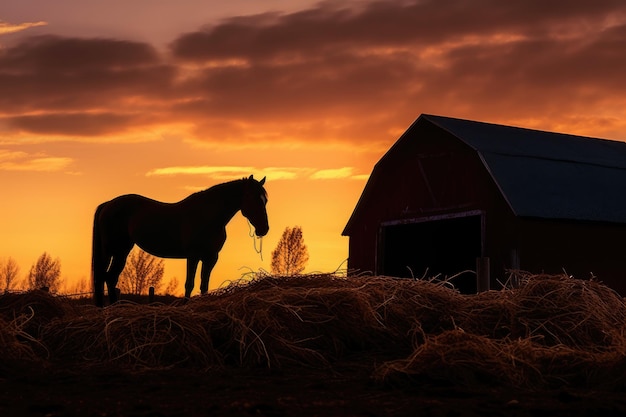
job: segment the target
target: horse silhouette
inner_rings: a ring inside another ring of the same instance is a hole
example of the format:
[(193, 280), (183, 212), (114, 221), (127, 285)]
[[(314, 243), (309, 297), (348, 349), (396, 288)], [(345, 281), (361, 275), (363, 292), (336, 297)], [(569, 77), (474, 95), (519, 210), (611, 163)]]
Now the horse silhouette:
[(195, 193), (176, 203), (165, 203), (134, 194), (119, 196), (98, 206), (94, 218), (93, 232), (92, 265), (95, 305), (102, 307), (104, 303), (104, 284), (106, 283), (111, 305), (117, 301), (116, 287), (120, 274), (124, 268), (127, 256), (135, 244), (147, 252), (158, 257), (187, 259), (187, 268), (185, 288), (185, 297), (189, 298), (193, 289), (198, 262), (202, 261), (200, 292), (207, 293), (210, 275), (226, 239), (226, 225), (239, 210), (254, 226), (256, 235), (260, 237), (266, 235), (269, 229), (266, 207), (267, 194), (264, 188), (265, 178), (259, 181), (251, 177), (216, 185), (206, 190)]

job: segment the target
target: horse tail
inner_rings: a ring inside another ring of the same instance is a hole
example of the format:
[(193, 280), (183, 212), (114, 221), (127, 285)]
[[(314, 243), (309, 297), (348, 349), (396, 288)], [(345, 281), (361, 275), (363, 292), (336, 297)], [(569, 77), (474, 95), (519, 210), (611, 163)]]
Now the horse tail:
[(107, 265), (105, 265), (103, 251), (102, 239), (99, 222), (103, 204), (101, 204), (96, 210), (94, 217), (92, 240), (92, 281), (95, 305), (101, 308), (104, 304), (104, 283)]

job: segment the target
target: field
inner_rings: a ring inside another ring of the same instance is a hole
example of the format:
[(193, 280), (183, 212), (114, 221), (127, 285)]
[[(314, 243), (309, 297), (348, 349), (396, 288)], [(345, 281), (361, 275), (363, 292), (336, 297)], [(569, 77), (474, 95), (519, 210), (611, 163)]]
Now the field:
[(188, 301), (173, 300), (149, 305), (124, 301), (104, 309), (95, 308), (86, 300), (72, 300), (38, 292), (0, 295), (0, 415), (67, 416), (78, 415), (121, 416), (255, 415), (264, 416), (416, 415), (429, 416), (492, 415), (626, 415), (626, 307), (623, 298), (599, 282), (577, 280), (567, 276), (523, 275), (520, 288), (461, 296), (444, 282), (376, 277), (343, 278), (330, 275), (283, 277), (261, 276)]

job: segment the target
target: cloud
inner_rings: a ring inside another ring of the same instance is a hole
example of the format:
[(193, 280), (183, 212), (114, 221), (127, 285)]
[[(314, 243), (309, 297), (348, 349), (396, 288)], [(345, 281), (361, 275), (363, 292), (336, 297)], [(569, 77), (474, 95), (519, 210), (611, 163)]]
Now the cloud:
[(156, 176), (202, 176), (217, 180), (225, 180), (246, 177), (252, 174), (257, 178), (267, 177), (267, 179), (272, 181), (283, 180), (292, 180), (304, 178), (315, 180), (350, 179), (356, 179), (361, 180), (368, 177), (365, 175), (354, 175), (354, 167), (347, 167), (319, 170), (314, 168), (300, 167), (270, 167), (260, 168), (248, 166), (173, 166), (153, 169), (146, 173), (147, 177)]
[(19, 151), (11, 151), (0, 149), (0, 171), (18, 171), (23, 172), (27, 171), (40, 172), (57, 172), (66, 170), (73, 162), (73, 158), (61, 157), (54, 157), (43, 154), (30, 154)]
[(27, 22), (16, 24), (12, 24), (4, 21), (0, 21), (0, 35), (18, 32), (34, 27), (45, 26), (49, 23), (43, 21), (33, 22)]
[(48, 36), (31, 38), (18, 45), (0, 51), (0, 111), (5, 135), (26, 133), (53, 140), (65, 135), (73, 140), (100, 138), (126, 140), (122, 133), (173, 129), (178, 136), (217, 147), (248, 147), (345, 145), (359, 151), (386, 149), (421, 112), (597, 136), (626, 139), (626, 86), (623, 75), (626, 64), (626, 3), (616, 0), (539, 2), (482, 0), (327, 2), (293, 13), (270, 13), (230, 18), (173, 39), (167, 52), (160, 52), (148, 43), (108, 39), (81, 39)]
[(306, 168), (290, 167), (268, 167), (254, 172), (260, 172), (259, 177), (267, 177), (270, 181), (283, 180), (292, 180), (300, 178), (307, 170)]
[(331, 169), (327, 169), (319, 170), (310, 175), (310, 179), (318, 180), (341, 179), (345, 179), (353, 177), (353, 167), (343, 167), (341, 168)]
[(231, 175), (235, 174), (238, 176), (244, 172), (250, 172), (255, 169), (251, 167), (221, 166), (175, 166), (171, 167), (167, 167), (154, 169), (145, 174), (148, 176), (167, 176), (190, 175), (216, 176), (220, 177), (224, 175)]
[[(193, 64), (197, 70), (195, 76), (185, 80), (189, 89), (206, 92), (211, 100), (195, 102), (210, 114), (222, 114), (228, 120), (245, 113), (250, 123), (264, 123), (268, 120), (286, 120), (284, 133), (302, 121), (321, 126), (316, 137), (312, 130), (299, 136), (307, 141), (344, 141), (352, 143), (376, 137), (389, 141), (389, 131), (407, 126), (421, 111), (510, 123), (541, 119), (542, 128), (553, 128), (609, 108), (614, 119), (624, 119), (624, 99), (615, 91), (624, 91), (621, 73), (626, 64), (626, 58), (619, 47), (626, 39), (626, 6), (618, 1), (584, 2), (556, 2), (544, 10), (531, 2), (453, 1), (373, 2), (351, 10), (324, 3), (315, 8), (292, 14), (267, 14), (228, 20), (204, 30), (183, 35), (172, 43), (172, 52), (183, 66)], [(207, 122), (198, 129), (206, 138), (217, 131)], [(626, 125), (622, 122), (605, 131), (614, 134)]]
[(229, 180), (246, 177), (253, 175), (257, 178), (267, 177), (270, 181), (295, 179), (301, 176), (303, 172), (308, 172), (310, 169), (293, 167), (270, 167), (260, 168), (248, 166), (173, 166), (153, 169), (146, 173), (146, 176), (166, 176), (197, 175), (218, 180)]
[(120, 133), (124, 131), (127, 126), (132, 126), (140, 117), (136, 115), (126, 114), (102, 113), (97, 114), (74, 112), (66, 113), (50, 113), (38, 115), (25, 115), (12, 117), (8, 119), (9, 126), (31, 133), (52, 134), (78, 135), (81, 136), (100, 135), (108, 133)]
[[(30, 122), (40, 125), (39, 121), (55, 119), (63, 123), (49, 123), (50, 133), (57, 134), (59, 127), (66, 126), (69, 135), (75, 135), (76, 119), (82, 112), (90, 124), (97, 124), (114, 115), (119, 123), (125, 117), (129, 126), (151, 125), (156, 117), (162, 120), (162, 105), (168, 108), (171, 104), (168, 97), (175, 70), (164, 63), (153, 47), (144, 43), (102, 39), (77, 39), (52, 36), (38, 36), (26, 40), (16, 46), (0, 50), (0, 89), (3, 93), (0, 97), (0, 115), (19, 129), (28, 128)], [(125, 114), (134, 115), (141, 111), (146, 117), (140, 120)], [(88, 129), (80, 134), (86, 135), (103, 134)], [(45, 129), (37, 132), (46, 134)]]
[[(80, 74), (86, 71), (109, 71), (113, 72), (117, 70), (123, 73), (133, 68), (145, 68), (160, 63), (160, 59), (155, 49), (146, 43), (120, 40), (95, 38), (91, 39), (72, 38), (48, 35), (25, 38), (23, 42), (4, 51), (1, 59), (5, 69), (39, 73), (69, 73)], [(92, 75), (100, 74), (97, 72)]]

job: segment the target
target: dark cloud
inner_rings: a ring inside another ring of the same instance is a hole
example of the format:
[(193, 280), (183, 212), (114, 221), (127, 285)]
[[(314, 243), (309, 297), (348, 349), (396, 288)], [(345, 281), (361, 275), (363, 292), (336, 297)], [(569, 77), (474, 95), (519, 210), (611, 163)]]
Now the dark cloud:
[(271, 14), (233, 18), (204, 30), (183, 35), (172, 43), (172, 50), (175, 56), (190, 61), (202, 61), (220, 59), (270, 59), (288, 55), (309, 56), (325, 51), (352, 50), (362, 48), (391, 47), (422, 47), (443, 42), (455, 41), (470, 36), (483, 36), (499, 33), (515, 33), (530, 36), (544, 36), (567, 27), (576, 30), (604, 19), (612, 12), (618, 12), (625, 6), (619, 0), (577, 1), (557, 1), (547, 2), (540, 0), (503, 2), (499, 0), (426, 0), (413, 2), (401, 1), (377, 1), (350, 9), (331, 2), (321, 3), (317, 8), (287, 15)]
[(100, 114), (76, 113), (57, 113), (55, 114), (29, 115), (12, 117), (9, 122), (10, 125), (18, 130), (32, 133), (80, 136), (96, 136), (114, 133), (123, 133), (128, 126), (142, 124), (141, 117), (134, 116), (123, 114), (104, 113)]
[(174, 69), (166, 65), (151, 46), (141, 43), (102, 39), (77, 39), (46, 36), (33, 38), (13, 47), (0, 51), (0, 101), (0, 111), (19, 114), (23, 112), (50, 111), (56, 112), (62, 110), (74, 111), (113, 108), (119, 109), (129, 98), (136, 97), (153, 100), (169, 93), (175, 73)]
[[(413, 2), (373, 2), (356, 9), (346, 9), (327, 2), (314, 9), (286, 15), (270, 14), (231, 19), (201, 31), (183, 35), (171, 44), (172, 54), (183, 63), (210, 64), (204, 72), (187, 81), (187, 89), (205, 92), (211, 99), (201, 104), (211, 114), (222, 114), (228, 118), (244, 115), (250, 120), (273, 118), (318, 120), (345, 119), (344, 130), (331, 137), (350, 138), (362, 124), (370, 124), (370, 131), (382, 134), (424, 111), (499, 121), (567, 117), (584, 112), (597, 112), (597, 103), (621, 99), (617, 92), (626, 90), (622, 74), (626, 66), (626, 56), (620, 52), (624, 41), (625, 4), (618, 1), (557, 1), (547, 4), (543, 1), (445, 0)], [(545, 128), (558, 124), (545, 121)]]
[[(505, 123), (529, 121), (544, 129), (572, 126), (575, 133), (616, 136), (626, 125), (624, 109), (626, 56), (622, 51), (626, 40), (626, 4), (617, 0), (575, 1), (426, 0), (422, 1), (379, 1), (363, 3), (324, 2), (313, 8), (290, 14), (273, 13), (232, 18), (175, 39), (166, 54), (159, 54), (149, 44), (103, 39), (36, 38), (1, 53), (0, 61), (0, 103), (0, 109), (13, 128), (35, 132), (74, 135), (103, 135), (118, 129), (161, 123), (192, 125), (188, 134), (205, 141), (257, 141), (271, 143), (282, 140), (366, 142), (391, 140), (420, 113), (427, 112)], [(90, 114), (78, 119), (81, 109), (89, 110)]]
[(54, 36), (39, 36), (30, 38), (14, 48), (9, 49), (0, 56), (0, 61), (4, 70), (16, 69), (22, 72), (57, 72), (74, 73), (86, 70), (100, 70), (137, 67), (154, 65), (159, 63), (159, 58), (155, 50), (149, 45), (135, 42), (106, 39), (83, 39), (65, 38)]

